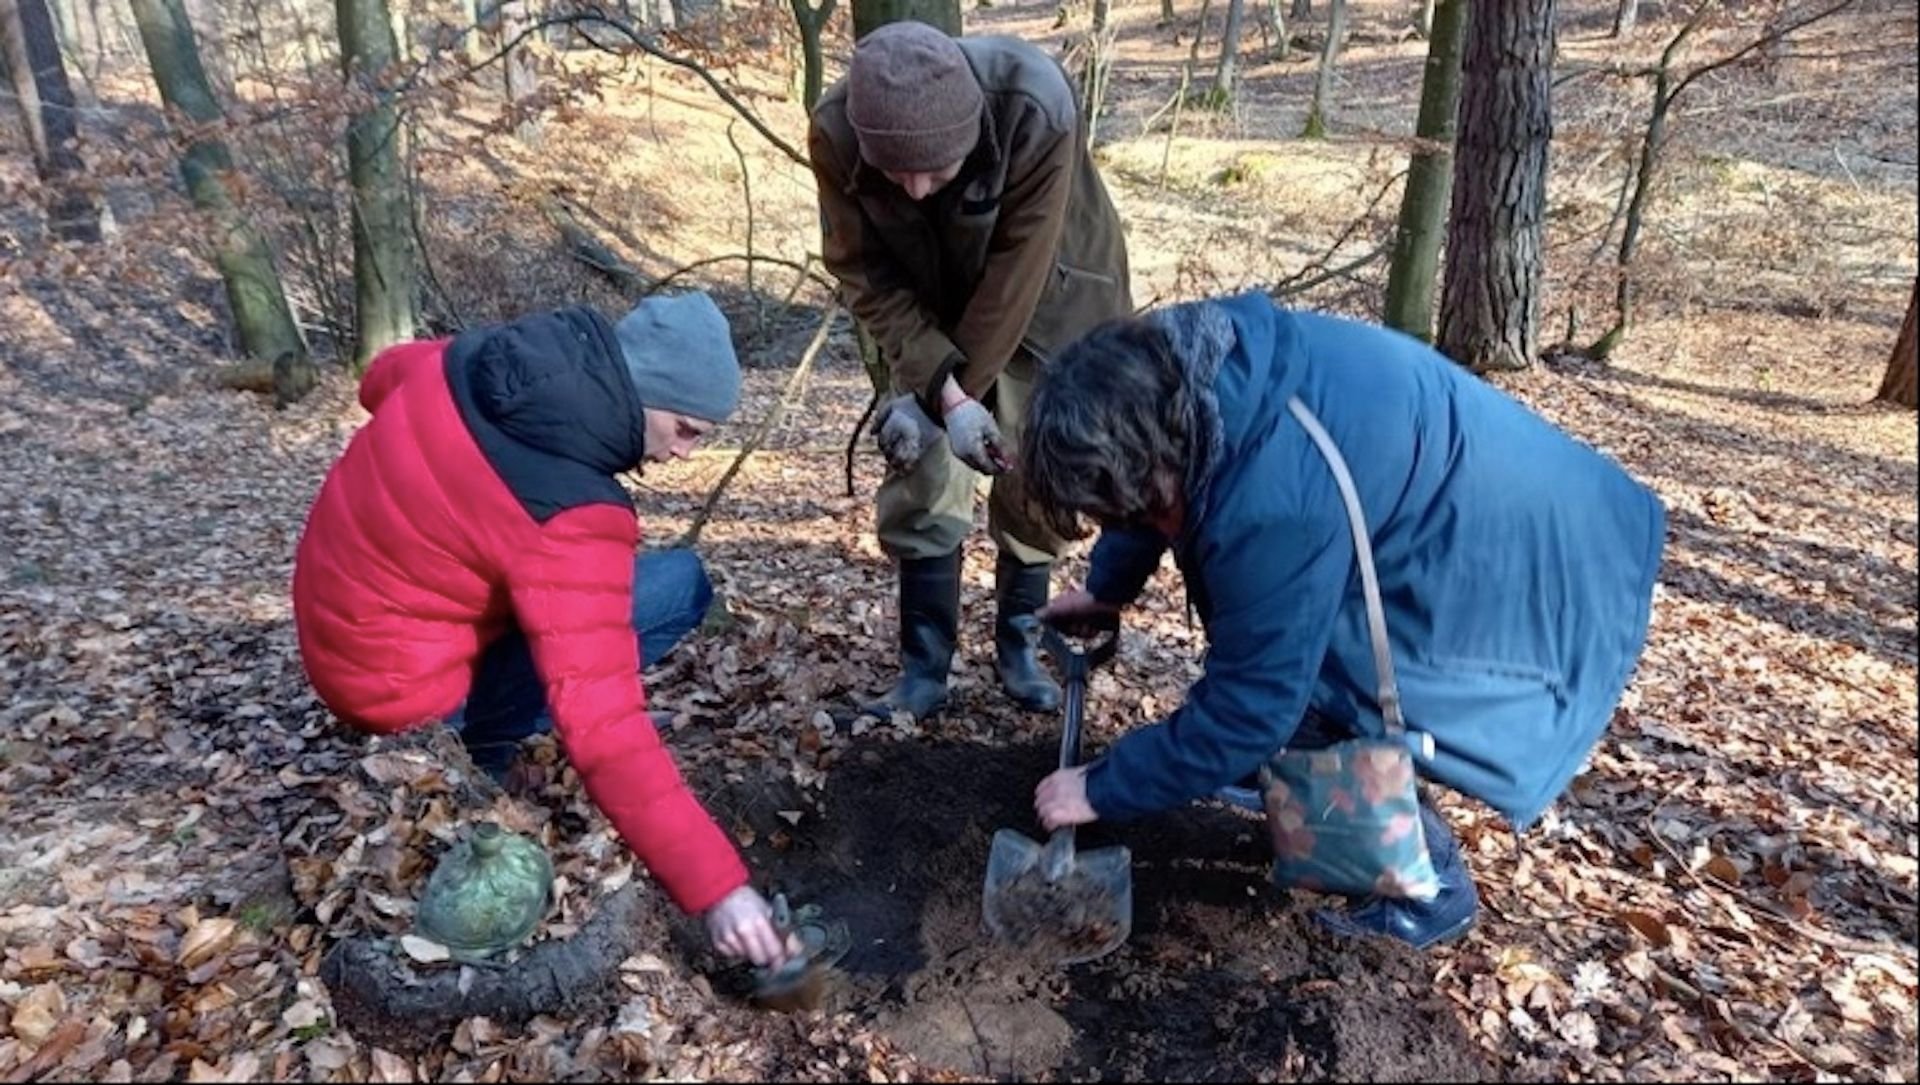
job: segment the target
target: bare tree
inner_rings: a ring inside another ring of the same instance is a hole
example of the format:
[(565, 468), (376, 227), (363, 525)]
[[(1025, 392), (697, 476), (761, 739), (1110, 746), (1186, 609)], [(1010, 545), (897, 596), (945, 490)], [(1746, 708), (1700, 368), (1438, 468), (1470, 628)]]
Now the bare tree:
[(1311, 17), (1311, 0), (1292, 0), (1290, 15), (1295, 21), (1303, 21)]
[(1284, 62), (1289, 58), (1291, 51), (1291, 37), (1281, 0), (1266, 0), (1266, 29), (1272, 36), (1271, 48), (1273, 61)]
[(1920, 406), (1920, 390), (1915, 383), (1920, 366), (1915, 357), (1920, 351), (1920, 342), (1916, 341), (1917, 325), (1920, 321), (1920, 277), (1916, 279), (1907, 310), (1876, 399), (1909, 408)]
[(1617, 0), (1612, 26), (1611, 36), (1615, 38), (1623, 37), (1632, 32), (1637, 24), (1638, 0)]
[(1347, 11), (1346, 0), (1330, 0), (1327, 36), (1321, 55), (1317, 78), (1307, 121), (1303, 133), (1304, 138), (1320, 139), (1325, 137), (1327, 128), (1326, 121), (1328, 106), (1331, 99), (1334, 70), (1344, 34)]
[(1641, 138), (1616, 257), (1615, 323), (1587, 352), (1592, 357), (1605, 360), (1627, 335), (1635, 318), (1635, 282), (1633, 274), (1638, 244), (1666, 144), (1668, 123), (1677, 100), (1700, 79), (1773, 45), (1802, 29), (1853, 6), (1855, 0), (1841, 0), (1776, 25), (1764, 35), (1737, 50), (1681, 74), (1676, 72), (1676, 59), (1691, 36), (1720, 5), (1720, 0), (1701, 0), (1690, 17), (1665, 47), (1655, 68), (1634, 74), (1653, 77), (1653, 96), (1648, 122)]
[(1551, 62), (1554, 51), (1554, 0), (1476, 0), (1464, 36), (1454, 179), (1438, 346), (1444, 353), (1475, 370), (1524, 368), (1531, 365), (1538, 347), (1545, 198), (1551, 137)]
[(961, 30), (961, 18), (958, 0), (853, 0), (852, 13), (855, 38), (862, 38), (872, 30), (891, 22), (915, 20), (935, 26), (949, 34), (957, 36)]
[(48, 223), (55, 236), (68, 241), (96, 242), (101, 239), (104, 207), (92, 191), (79, 150), (75, 103), (47, 0), (0, 0), (0, 44), (7, 57), (7, 65), (38, 175), (51, 194)]
[(1416, 131), (1418, 144), (1412, 156), (1398, 220), (1386, 294), (1385, 323), (1428, 342), (1432, 338), (1433, 300), (1441, 241), (1445, 233), (1454, 168), (1453, 153), (1460, 77), (1461, 45), (1469, 15), (1470, 0), (1441, 0), (1430, 37)]
[(1231, 104), (1234, 93), (1238, 54), (1242, 30), (1245, 0), (1228, 0), (1225, 23), (1222, 34), (1221, 51), (1214, 81), (1208, 96), (1211, 104), (1218, 108)]
[(837, 5), (837, 0), (821, 0), (816, 7), (805, 0), (789, 0), (801, 40), (803, 67), (802, 101), (806, 110), (810, 113), (823, 92), (824, 70), (822, 35)]
[(499, 6), (499, 33), (503, 49), (516, 41), (503, 58), (504, 91), (508, 109), (516, 115), (515, 137), (530, 146), (540, 139), (541, 123), (530, 102), (537, 89), (537, 75), (531, 37), (526, 31), (533, 23), (529, 0), (505, 0)]
[(163, 102), (194, 127), (180, 158), (180, 173), (196, 206), (208, 214), (213, 232), (212, 245), (244, 353), (273, 366), (275, 393), (282, 405), (302, 397), (315, 383), (307, 349), (290, 310), (269, 246), (235, 201), (226, 183), (234, 167), (227, 144), (212, 131), (223, 115), (201, 61), (198, 45), (182, 0), (131, 0), (133, 13)]
[(375, 104), (355, 114), (347, 132), (351, 184), (356, 310), (354, 365), (361, 368), (380, 350), (413, 337), (418, 324), (418, 279), (408, 187), (398, 144), (400, 123), (397, 106), (381, 96), (377, 80), (394, 65), (397, 50), (385, 0), (336, 0), (336, 16), (346, 76), (372, 95)]

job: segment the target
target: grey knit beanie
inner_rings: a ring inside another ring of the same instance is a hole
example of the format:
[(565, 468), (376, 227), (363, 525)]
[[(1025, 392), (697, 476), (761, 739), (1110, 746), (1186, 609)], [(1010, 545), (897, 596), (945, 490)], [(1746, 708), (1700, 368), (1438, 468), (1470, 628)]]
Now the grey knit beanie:
[(857, 44), (848, 71), (847, 118), (855, 132), (863, 161), (884, 172), (936, 172), (965, 159), (978, 142), (984, 97), (979, 81), (960, 46), (941, 30), (922, 22), (904, 21), (876, 28)]
[(701, 291), (688, 294), (647, 298), (618, 322), (615, 329), (631, 382), (643, 406), (717, 423), (725, 422), (738, 406), (742, 380), (740, 365), (732, 345), (728, 322), (709, 295)]

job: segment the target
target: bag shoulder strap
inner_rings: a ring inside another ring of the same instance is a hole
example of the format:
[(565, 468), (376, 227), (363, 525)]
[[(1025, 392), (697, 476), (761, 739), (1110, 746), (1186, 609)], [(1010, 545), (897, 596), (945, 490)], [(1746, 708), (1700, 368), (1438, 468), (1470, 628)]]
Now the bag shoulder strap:
[(1405, 729), (1372, 552), (1363, 510), (1346, 463), (1337, 446), (1316, 417), (1297, 396), (1289, 399), (1288, 408), (1306, 431), (1326, 460), (1344, 499), (1363, 587), (1378, 682), (1378, 698), (1389, 735), (1402, 735)]

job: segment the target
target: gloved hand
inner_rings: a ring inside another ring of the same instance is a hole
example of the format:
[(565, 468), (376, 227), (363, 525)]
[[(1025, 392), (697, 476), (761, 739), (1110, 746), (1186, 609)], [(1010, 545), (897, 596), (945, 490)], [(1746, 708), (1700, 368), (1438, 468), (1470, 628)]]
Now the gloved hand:
[(1003, 447), (1000, 432), (990, 412), (976, 400), (968, 398), (946, 410), (944, 418), (949, 442), (955, 455), (974, 470), (989, 475), (996, 475), (1011, 469), (1012, 463)]
[(791, 937), (779, 930), (773, 921), (773, 907), (756, 891), (748, 886), (743, 886), (730, 893), (705, 913), (705, 926), (716, 950), (729, 958), (745, 958), (762, 968), (777, 968), (800, 949)]
[(903, 472), (911, 470), (940, 439), (940, 429), (926, 414), (913, 395), (902, 395), (886, 402), (879, 411), (875, 423), (876, 443), (892, 471)]

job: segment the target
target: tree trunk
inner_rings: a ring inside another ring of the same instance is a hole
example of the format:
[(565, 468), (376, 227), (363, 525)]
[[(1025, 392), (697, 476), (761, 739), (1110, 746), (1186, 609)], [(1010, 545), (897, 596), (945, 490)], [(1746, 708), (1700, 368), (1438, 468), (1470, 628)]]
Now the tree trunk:
[(1453, 158), (1463, 34), (1469, 17), (1469, 0), (1444, 0), (1438, 5), (1429, 40), (1416, 133), (1421, 143), (1412, 156), (1397, 225), (1385, 301), (1385, 323), (1429, 343), (1432, 338), (1434, 289), (1437, 279), (1439, 253), (1446, 228), (1454, 166)]
[(57, 41), (65, 57), (78, 68), (81, 62), (81, 43), (78, 13), (75, 7), (76, 0), (49, 0), (49, 8), (54, 20)]
[(1438, 344), (1444, 353), (1475, 370), (1524, 368), (1532, 364), (1538, 345), (1545, 196), (1551, 135), (1551, 62), (1554, 50), (1554, 0), (1477, 0), (1464, 35), (1455, 171)]
[(1318, 139), (1325, 137), (1327, 112), (1332, 93), (1332, 81), (1346, 21), (1346, 0), (1330, 0), (1328, 28), (1308, 117), (1303, 133), (1304, 138)]
[(398, 61), (405, 62), (412, 57), (411, 32), (411, 14), (409, 10), (409, 0), (388, 0), (388, 13), (391, 31), (395, 45), (395, 56)]
[(0, 0), (0, 55), (4, 55), (10, 88), (20, 115), (29, 150), (37, 166), (48, 158), (47, 137), (38, 89), (33, 75), (34, 63), (28, 52), (20, 6), (13, 0)]
[(521, 39), (533, 22), (529, 3), (525, 0), (506, 0), (499, 7), (499, 32), (500, 48), (505, 49), (518, 40), (503, 59), (504, 89), (507, 109), (516, 115), (515, 137), (529, 146), (539, 143), (541, 131), (540, 119), (530, 101), (537, 89), (537, 74), (534, 67), (533, 38)]
[(1916, 342), (1917, 320), (1920, 316), (1920, 278), (1916, 278), (1914, 289), (1884, 377), (1876, 399), (1912, 409), (1920, 405), (1920, 389), (1916, 388), (1917, 355), (1920, 351), (1920, 343)]
[(50, 191), (49, 225), (54, 236), (67, 241), (97, 242), (101, 238), (103, 208), (91, 189), (79, 151), (75, 102), (46, 0), (0, 0), (0, 37), (4, 37), (10, 72), (34, 152), (37, 175)]
[(1632, 273), (1640, 235), (1664, 143), (1672, 101), (1677, 91), (1673, 81), (1673, 61), (1697, 24), (1689, 22), (1666, 46), (1655, 71), (1653, 98), (1649, 119), (1641, 140), (1615, 264), (1615, 319), (1608, 331), (1587, 350), (1590, 357), (1603, 361), (1609, 358), (1631, 328), (1635, 318), (1635, 284)]
[(874, 29), (891, 22), (915, 20), (930, 24), (953, 36), (959, 36), (961, 29), (961, 16), (958, 0), (853, 0), (852, 9), (855, 39), (861, 38)]
[(837, 0), (821, 0), (817, 7), (805, 0), (790, 0), (801, 41), (803, 68), (802, 101), (809, 116), (824, 90), (824, 63), (822, 45), (822, 36), (837, 4)]
[[(412, 338), (417, 328), (417, 275), (407, 183), (399, 151), (399, 117), (393, 104), (381, 104), (353, 117), (348, 130), (349, 171), (353, 197), (353, 230), (356, 321), (353, 363), (358, 370), (386, 347)], [(349, 79), (371, 84), (394, 64), (396, 50), (384, 0), (335, 0), (343, 64)]]
[(1163, 26), (1170, 25), (1176, 17), (1173, 0), (1160, 0), (1160, 13), (1158, 25)]
[(1209, 97), (1210, 103), (1216, 108), (1224, 108), (1232, 102), (1236, 77), (1237, 60), (1244, 16), (1244, 0), (1229, 0), (1224, 24), (1220, 56), (1213, 85)]
[(1421, 36), (1430, 40), (1434, 32), (1436, 13), (1436, 0), (1422, 0), (1418, 20), (1418, 29)]
[(1311, 17), (1311, 0), (1292, 0), (1290, 17), (1296, 21), (1302, 21)]
[(465, 58), (469, 67), (476, 66), (487, 60), (493, 51), (489, 48), (489, 15), (490, 5), (488, 0), (465, 0), (459, 6), (468, 24), (462, 41)]
[[(314, 382), (308, 353), (291, 312), (268, 245), (234, 201), (225, 184), (233, 162), (224, 141), (209, 135), (188, 145), (181, 156), (181, 174), (195, 205), (210, 216), (214, 233), (213, 246), (244, 353), (274, 366), (276, 393), (283, 404), (304, 396)], [(181, 0), (131, 0), (133, 14), (164, 104), (206, 131), (223, 116), (200, 59), (197, 41)]]
[(1284, 62), (1289, 58), (1291, 50), (1290, 33), (1281, 0), (1267, 0), (1267, 20), (1274, 37), (1272, 57), (1275, 62)]
[(1616, 38), (1627, 36), (1637, 25), (1637, 14), (1638, 0), (1617, 0), (1611, 35)]

